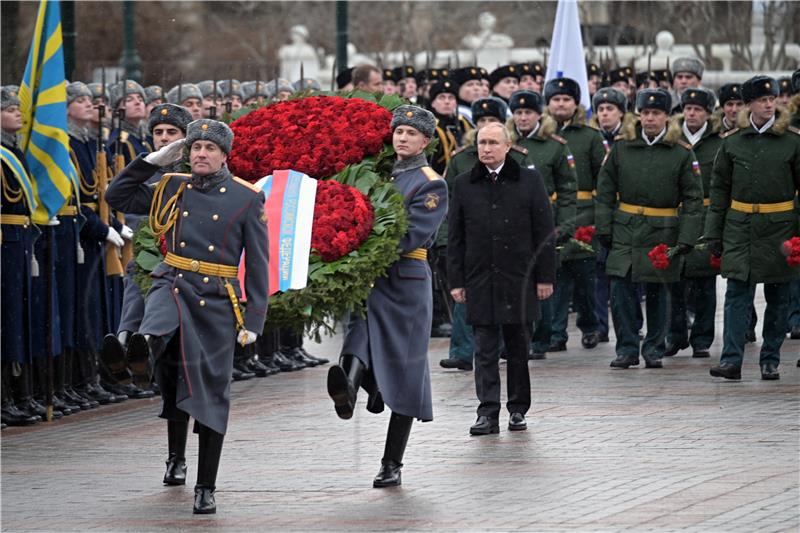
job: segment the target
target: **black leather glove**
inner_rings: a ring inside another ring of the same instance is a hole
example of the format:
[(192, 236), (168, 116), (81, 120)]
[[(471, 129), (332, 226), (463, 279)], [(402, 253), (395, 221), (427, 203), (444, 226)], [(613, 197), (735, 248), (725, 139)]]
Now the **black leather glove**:
[(562, 246), (569, 241), (571, 237), (568, 233), (564, 232), (562, 232), (559, 229), (555, 240), (557, 246)]
[(676, 246), (675, 255), (683, 255), (687, 254), (692, 251), (693, 247), (693, 246), (686, 244), (682, 243), (680, 243)]
[(721, 239), (707, 239), (707, 244), (709, 252), (716, 257), (720, 257), (722, 254), (722, 243)]
[(612, 246), (612, 235), (595, 235), (595, 238), (600, 244), (602, 246), (608, 250), (611, 250)]

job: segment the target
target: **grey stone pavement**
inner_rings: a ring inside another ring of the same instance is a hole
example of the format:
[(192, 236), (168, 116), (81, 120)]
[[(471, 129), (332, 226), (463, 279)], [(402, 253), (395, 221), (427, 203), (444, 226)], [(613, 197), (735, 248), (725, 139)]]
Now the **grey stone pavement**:
[[(800, 368), (796, 368), (800, 342), (786, 340), (780, 382), (761, 382), (757, 362), (758, 343), (749, 346), (741, 383), (711, 379), (707, 369), (719, 355), (719, 340), (712, 349), (712, 359), (692, 359), (688, 351), (666, 360), (663, 370), (611, 370), (608, 365), (613, 356), (613, 341), (590, 351), (582, 348), (573, 329), (568, 350), (530, 364), (534, 404), (528, 415), (529, 431), (509, 433), (502, 414), (500, 435), (469, 437), (476, 406), (471, 373), (441, 369), (437, 361), (447, 354), (448, 339), (431, 339), (430, 351), (435, 421), (414, 426), (406, 455), (402, 487), (382, 490), (370, 487), (382, 455), (388, 412), (376, 416), (366, 412), (362, 395), (356, 415), (349, 422), (337, 419), (324, 389), (327, 366), (234, 384), (232, 415), (219, 473), (216, 515), (195, 516), (191, 513), (198, 441), (190, 434), (188, 450), (189, 479), (186, 487), (161, 486), (166, 452), (165, 422), (156, 417), (159, 400), (134, 400), (25, 429), (12, 428), (2, 431), (2, 531), (184, 531), (189, 529), (235, 531), (433, 530), (462, 531), (724, 531), (763, 532), (800, 530)], [(333, 337), (318, 345), (306, 341), (311, 352), (335, 359), (342, 339)]]

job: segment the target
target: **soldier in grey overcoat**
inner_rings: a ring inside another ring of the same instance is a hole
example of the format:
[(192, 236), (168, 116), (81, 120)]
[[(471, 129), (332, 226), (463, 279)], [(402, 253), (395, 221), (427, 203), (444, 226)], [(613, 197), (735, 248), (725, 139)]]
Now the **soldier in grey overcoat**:
[[(157, 157), (137, 157), (112, 183), (105, 198), (112, 207), (127, 213), (150, 214), (149, 222), (156, 236), (165, 235), (168, 254), (152, 272), (153, 284), (146, 297), (144, 315), (139, 331), (129, 339), (127, 357), (132, 371), (139, 377), (148, 374), (148, 361), (154, 362), (155, 377), (162, 391), (162, 416), (186, 433), (189, 415), (195, 419), (195, 430), (199, 435), (199, 456), (194, 513), (215, 513), (215, 482), (230, 406), (230, 385), (235, 342), (245, 345), (255, 341), (265, 322), (268, 296), (268, 238), (264, 208), (264, 194), (249, 183), (231, 175), (225, 163), (233, 141), (233, 132), (224, 123), (208, 119), (200, 119), (188, 124), (186, 140), (178, 140), (160, 149)], [(168, 484), (185, 484), (185, 435), (182, 442), (170, 439), (170, 454), (164, 481)], [(182, 157), (184, 145), (189, 147), (190, 174), (166, 174), (157, 185), (143, 183), (160, 167), (168, 165)], [(240, 258), (245, 250), (247, 305), (243, 314), (237, 302), (242, 294), (237, 277)]]
[(346, 319), (345, 337), (339, 362), (329, 370), (327, 386), (339, 417), (345, 419), (352, 418), (358, 389), (362, 385), (371, 395), (366, 407), (372, 412), (382, 412), (384, 402), (392, 411), (381, 469), (372, 486), (377, 488), (400, 485), (402, 460), (413, 420), (429, 421), (433, 419), (430, 381), (427, 352), (432, 318), (432, 296), (431, 273), (427, 260), (427, 250), (433, 245), (439, 227), (447, 211), (448, 192), (445, 181), (427, 165), (424, 150), (435, 132), (436, 120), (432, 113), (416, 106), (404, 105), (395, 110), (391, 124), (394, 147), (398, 157), (391, 178), (403, 196), (408, 218), (408, 230), (399, 242), (400, 259), (390, 266), (386, 275), (376, 280), (366, 303), (366, 317), (352, 312)]

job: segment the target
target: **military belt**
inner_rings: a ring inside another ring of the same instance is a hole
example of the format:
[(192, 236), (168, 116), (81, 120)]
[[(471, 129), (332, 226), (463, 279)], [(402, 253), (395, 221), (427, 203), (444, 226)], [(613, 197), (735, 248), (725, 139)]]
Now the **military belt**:
[(577, 200), (592, 200), (595, 195), (596, 197), (596, 191), (594, 190), (590, 191), (586, 191), (578, 190), (577, 193)]
[(232, 278), (238, 276), (238, 267), (234, 266), (219, 264), (181, 257), (169, 252), (165, 255), (164, 262), (168, 265), (183, 270), (189, 271), (206, 275), (217, 276), (225, 278)]
[(678, 208), (661, 208), (649, 207), (625, 203), (626, 202), (619, 202), (618, 209), (623, 212), (636, 215), (640, 215), (656, 217), (661, 217), (678, 216)]
[(412, 259), (427, 260), (427, 249), (422, 248), (418, 248), (408, 253), (403, 255), (402, 257)]
[(88, 203), (83, 203), (81, 204), (82, 206), (87, 207), (93, 211), (96, 212), (98, 211), (98, 204), (94, 202), (86, 202)]
[(736, 201), (732, 199), (731, 202), (730, 208), (736, 211), (753, 214), (762, 213), (774, 213), (792, 211), (794, 210), (794, 200), (789, 200), (784, 202), (772, 203), (758, 203), (754, 204)]
[(24, 227), (28, 227), (31, 223), (29, 217), (24, 215), (0, 214), (0, 223), (10, 225), (19, 225)]
[(78, 214), (78, 210), (76, 206), (72, 205), (65, 205), (57, 212), (57, 216), (75, 216)]

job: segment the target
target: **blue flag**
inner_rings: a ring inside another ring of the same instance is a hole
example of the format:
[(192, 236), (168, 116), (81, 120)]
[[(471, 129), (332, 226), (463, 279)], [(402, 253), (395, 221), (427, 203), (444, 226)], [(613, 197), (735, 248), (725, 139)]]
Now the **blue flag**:
[(60, 10), (60, 3), (55, 0), (42, 0), (39, 7), (30, 50), (19, 94), (23, 123), (20, 146), (25, 155), (30, 172), (34, 196), (38, 204), (32, 216), (34, 223), (45, 223), (56, 214), (78, 188), (78, 176), (69, 155), (69, 141), (67, 119), (66, 82), (65, 78)]

